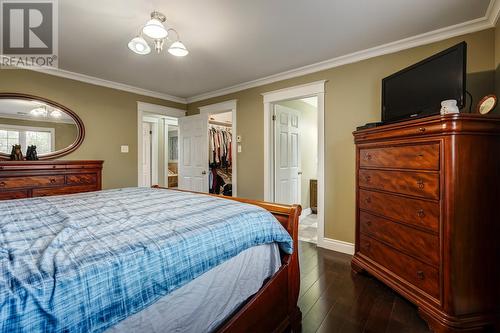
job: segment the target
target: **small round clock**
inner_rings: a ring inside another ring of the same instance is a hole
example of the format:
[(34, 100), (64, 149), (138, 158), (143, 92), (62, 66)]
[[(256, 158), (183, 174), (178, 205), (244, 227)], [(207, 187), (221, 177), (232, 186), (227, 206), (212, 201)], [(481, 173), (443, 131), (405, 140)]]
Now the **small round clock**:
[(494, 95), (487, 95), (480, 100), (477, 106), (477, 108), (476, 112), (480, 114), (485, 115), (492, 111), (496, 106), (497, 104), (497, 97)]

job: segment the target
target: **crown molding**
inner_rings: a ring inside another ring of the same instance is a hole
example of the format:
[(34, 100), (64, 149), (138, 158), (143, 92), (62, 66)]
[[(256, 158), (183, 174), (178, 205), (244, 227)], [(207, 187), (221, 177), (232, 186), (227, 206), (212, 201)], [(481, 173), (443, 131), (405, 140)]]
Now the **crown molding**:
[(149, 90), (125, 84), (107, 80), (83, 74), (55, 68), (27, 68), (23, 67), (23, 69), (27, 69), (38, 72), (59, 77), (70, 79), (95, 85), (133, 93), (145, 96), (157, 98), (183, 104), (187, 104), (186, 98), (179, 97), (159, 92)]
[(313, 64), (290, 70), (269, 76), (209, 92), (187, 98), (187, 103), (191, 103), (229, 94), (248, 89), (309, 74), (376, 57), (440, 41), (454, 37), (479, 31), (495, 27), (497, 21), (500, 13), (500, 0), (491, 0), (487, 10), (483, 17), (414, 36), (367, 49), (355, 52)]

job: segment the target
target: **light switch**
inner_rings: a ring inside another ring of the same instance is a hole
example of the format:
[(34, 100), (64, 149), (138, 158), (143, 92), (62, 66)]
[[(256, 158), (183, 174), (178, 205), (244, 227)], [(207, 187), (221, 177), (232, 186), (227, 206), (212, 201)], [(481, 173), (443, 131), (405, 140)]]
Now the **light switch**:
[(129, 151), (129, 146), (127, 145), (122, 145), (121, 148), (121, 153), (128, 153)]
[(237, 147), (238, 153), (240, 153), (242, 152), (242, 147), (239, 143), (238, 145), (238, 149)]

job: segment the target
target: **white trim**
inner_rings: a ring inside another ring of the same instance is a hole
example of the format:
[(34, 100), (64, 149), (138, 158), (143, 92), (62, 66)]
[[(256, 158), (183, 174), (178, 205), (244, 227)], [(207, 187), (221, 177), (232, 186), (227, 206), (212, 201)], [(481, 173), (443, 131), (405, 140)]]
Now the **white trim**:
[(492, 0), (490, 3), (486, 13), (485, 17), (488, 18), (492, 27), (495, 27), (500, 17), (500, 0)]
[(218, 103), (208, 105), (204, 106), (198, 108), (201, 114), (207, 113), (211, 114), (227, 112), (234, 110), (237, 108), (237, 99), (232, 99), (234, 100), (230, 100)]
[(500, 0), (491, 0), (490, 4), (486, 13), (483, 17), (428, 32), (370, 48), (362, 50), (316, 63), (261, 78), (205, 93), (193, 96), (187, 98), (187, 103), (191, 103), (248, 89), (309, 74), (376, 57), (440, 41), (454, 37), (479, 31), (491, 28), (495, 26), (500, 14)]
[(324, 131), (325, 121), (325, 105), (324, 101), (325, 95), (325, 87), (326, 81), (323, 80), (279, 90), (268, 92), (263, 94), (264, 106), (264, 201), (272, 201), (273, 196), (272, 193), (273, 184), (272, 173), (273, 166), (272, 153), (272, 123), (271, 119), (273, 106), (273, 103), (284, 100), (295, 99), (313, 96), (317, 96), (318, 100), (318, 107), (317, 105), (318, 114), (318, 173), (317, 177), (318, 181), (318, 246), (323, 247), (324, 239), (325, 209), (325, 176), (324, 172), (325, 139)]
[(326, 80), (317, 81), (305, 84), (277, 90), (272, 91), (260, 94), (264, 97), (264, 103), (270, 103), (274, 102), (287, 100), (294, 99), (307, 96), (325, 92), (325, 86)]
[(103, 79), (87, 75), (69, 71), (61, 69), (51, 68), (29, 67), (30, 68), (21, 67), (24, 69), (29, 69), (38, 72), (63, 78), (70, 79), (95, 85), (114, 89), (151, 97), (162, 99), (183, 104), (187, 104), (187, 99), (180, 97), (171, 95), (164, 93), (153, 91), (117, 82)]
[(143, 186), (142, 177), (143, 170), (142, 165), (142, 148), (143, 143), (142, 130), (142, 125), (144, 114), (144, 112), (147, 112), (175, 118), (180, 118), (185, 116), (186, 112), (185, 110), (168, 107), (165, 106), (148, 103), (138, 101), (137, 104), (137, 156), (138, 174), (137, 183), (139, 187)]
[(177, 117), (184, 117), (186, 114), (186, 110), (185, 110), (154, 104), (143, 102), (138, 101), (137, 103), (138, 109), (142, 109), (142, 112), (147, 112), (161, 115), (166, 116), (179, 118)]
[(239, 143), (237, 143), (237, 99), (231, 100), (199, 107), (200, 114), (208, 114), (206, 115), (214, 114), (230, 112), (232, 113), (232, 121), (231, 125), (232, 131), (232, 183), (232, 193), (233, 197), (237, 197), (237, 182), (238, 172), (237, 174), (238, 147)]
[(355, 249), (355, 248), (354, 244), (347, 242), (342, 241), (328, 238), (324, 238), (321, 246), (319, 244), (317, 245), (321, 247), (330, 250), (350, 255), (354, 255)]

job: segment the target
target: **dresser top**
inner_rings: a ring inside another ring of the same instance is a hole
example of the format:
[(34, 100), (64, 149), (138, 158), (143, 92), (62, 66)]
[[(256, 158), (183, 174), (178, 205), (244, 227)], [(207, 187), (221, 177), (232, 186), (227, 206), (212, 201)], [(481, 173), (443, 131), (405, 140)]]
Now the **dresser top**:
[(28, 161), (14, 161), (0, 160), (0, 171), (19, 170), (36, 170), (55, 169), (60, 170), (67, 169), (84, 168), (84, 169), (91, 168), (96, 169), (101, 169), (104, 161), (100, 160), (50, 160)]
[(367, 141), (406, 137), (421, 137), (443, 135), (465, 134), (482, 135), (500, 135), (500, 115), (482, 115), (478, 114), (460, 113), (462, 114), (439, 115), (416, 119), (383, 125), (375, 128), (365, 129), (353, 132), (356, 143), (362, 143)]

